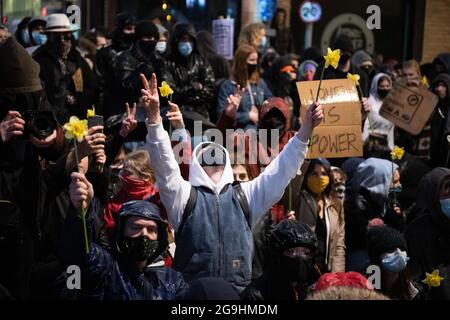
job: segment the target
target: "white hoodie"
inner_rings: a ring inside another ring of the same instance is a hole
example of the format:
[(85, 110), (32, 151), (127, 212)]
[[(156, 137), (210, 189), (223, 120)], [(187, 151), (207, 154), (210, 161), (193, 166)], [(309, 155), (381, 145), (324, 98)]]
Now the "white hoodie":
[[(191, 187), (203, 186), (218, 194), (228, 184), (233, 183), (233, 176), (228, 152), (222, 147), (227, 157), (225, 168), (220, 182), (216, 184), (212, 181), (200, 165), (196, 157), (197, 152), (203, 145), (202, 143), (194, 149), (190, 165), (189, 182), (183, 179), (178, 165), (175, 159), (168, 134), (163, 128), (162, 124), (151, 124), (147, 123), (148, 132), (146, 148), (149, 152), (152, 166), (155, 173), (161, 199), (168, 213), (169, 222), (173, 228), (177, 230), (190, 195)], [(256, 179), (241, 184), (243, 190), (249, 203), (253, 223), (257, 222), (261, 216), (280, 200), (289, 182), (299, 172), (307, 151), (307, 143), (303, 142), (295, 135), (288, 143), (283, 150), (265, 169)]]

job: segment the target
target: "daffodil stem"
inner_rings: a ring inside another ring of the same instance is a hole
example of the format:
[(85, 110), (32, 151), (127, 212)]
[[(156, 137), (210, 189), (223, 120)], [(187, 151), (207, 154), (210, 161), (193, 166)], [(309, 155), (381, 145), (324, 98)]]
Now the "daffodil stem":
[[(317, 91), (315, 102), (317, 104), (319, 96), (321, 85), (322, 80), (324, 75), (325, 65), (324, 66), (322, 69), (322, 70), (321, 74)], [(313, 131), (312, 129), (311, 134), (309, 140), (308, 147), (311, 147), (312, 143)]]
[(84, 239), (86, 255), (89, 253), (89, 248), (87, 232), (86, 220), (85, 215), (86, 217), (86, 209), (82, 207), (80, 210), (80, 212), (82, 216), (83, 229)]
[(289, 202), (288, 209), (288, 213), (292, 211), (292, 191), (291, 182), (289, 182), (288, 188)]
[[(79, 210), (79, 213), (81, 216), (83, 227), (83, 231), (85, 247), (86, 254), (90, 253), (89, 252), (89, 249), (87, 233), (86, 221), (85, 219), (86, 213), (86, 209), (83, 208), (83, 204)], [(77, 149), (76, 139), (75, 138), (73, 139), (74, 143), (74, 151), (76, 163), (76, 171), (79, 172), (79, 161)]]
[(392, 162), (392, 183), (393, 191), (394, 205), (395, 205), (397, 201), (396, 200), (396, 192), (394, 184), (394, 160), (390, 161)]
[(325, 65), (322, 70), (319, 83), (317, 92), (315, 102), (317, 103), (319, 96), (320, 89), (321, 87), (321, 83), (324, 75)]

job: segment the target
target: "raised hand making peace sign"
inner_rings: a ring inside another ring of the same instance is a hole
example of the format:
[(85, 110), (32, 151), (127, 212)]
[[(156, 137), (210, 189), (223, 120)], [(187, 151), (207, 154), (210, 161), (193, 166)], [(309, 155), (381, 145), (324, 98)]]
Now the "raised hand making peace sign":
[(132, 108), (131, 109), (128, 103), (126, 103), (126, 109), (127, 117), (123, 119), (121, 129), (119, 133), (124, 138), (128, 136), (130, 132), (132, 132), (137, 126), (137, 120), (135, 119), (136, 113), (136, 103), (134, 103)]
[(160, 102), (158, 92), (156, 75), (153, 72), (150, 85), (144, 74), (140, 74), (140, 76), (144, 89), (140, 90), (142, 95), (140, 99), (140, 103), (142, 104), (146, 111), (149, 123), (157, 123), (161, 122), (160, 111)]

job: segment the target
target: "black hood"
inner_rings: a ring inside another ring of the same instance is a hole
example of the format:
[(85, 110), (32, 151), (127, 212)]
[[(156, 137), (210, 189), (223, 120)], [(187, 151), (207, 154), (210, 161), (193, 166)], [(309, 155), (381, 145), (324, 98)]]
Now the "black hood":
[(433, 64), (434, 64), (439, 61), (440, 62), (443, 64), (446, 69), (447, 74), (450, 74), (450, 53), (444, 53), (440, 54), (434, 59)]
[(435, 79), (433, 81), (431, 85), (431, 88), (434, 93), (434, 89), (435, 89), (439, 82), (443, 82), (446, 84), (447, 90), (447, 104), (450, 104), (450, 94), (449, 90), (450, 86), (450, 75), (442, 73), (438, 75), (437, 75)]
[(439, 200), (440, 189), (444, 179), (450, 176), (450, 169), (439, 167), (434, 169), (424, 176), (421, 181), (419, 185), (417, 190), (416, 203), (417, 208), (429, 213), (434, 221), (440, 226), (446, 228), (450, 233), (450, 223), (449, 219), (445, 216), (441, 209)]
[(212, 35), (211, 32), (207, 31), (201, 31), (197, 33), (198, 45), (198, 50), (201, 55), (206, 58), (212, 56), (216, 56), (217, 54), (215, 47), (214, 40)]
[(282, 220), (276, 227), (272, 234), (273, 243), (281, 250), (282, 250), (294, 247), (303, 246), (315, 250), (317, 246), (317, 238), (314, 232), (310, 229), (308, 225), (299, 221), (295, 220)]
[(118, 244), (122, 239), (124, 226), (128, 218), (136, 216), (151, 220), (157, 223), (158, 227), (158, 238), (159, 244), (157, 249), (153, 255), (146, 262), (150, 264), (156, 260), (168, 247), (168, 242), (167, 225), (160, 215), (160, 209), (154, 204), (150, 202), (142, 200), (137, 200), (135, 201), (130, 201), (123, 204), (119, 212), (119, 218), (115, 238), (115, 248), (119, 253), (121, 252)]
[(192, 24), (186, 23), (179, 23), (175, 25), (171, 43), (172, 47), (173, 55), (175, 56), (182, 57), (179, 53), (177, 48), (179, 40), (182, 35), (186, 34), (193, 38), (194, 44), (193, 52), (197, 52), (197, 36), (195, 28)]

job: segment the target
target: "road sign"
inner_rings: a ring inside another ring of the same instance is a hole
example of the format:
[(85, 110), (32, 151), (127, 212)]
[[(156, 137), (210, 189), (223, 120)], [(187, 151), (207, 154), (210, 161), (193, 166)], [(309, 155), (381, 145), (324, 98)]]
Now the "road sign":
[(299, 12), (300, 17), (304, 23), (313, 23), (319, 21), (321, 17), (322, 12), (320, 4), (316, 2), (310, 1), (306, 1), (301, 4)]

